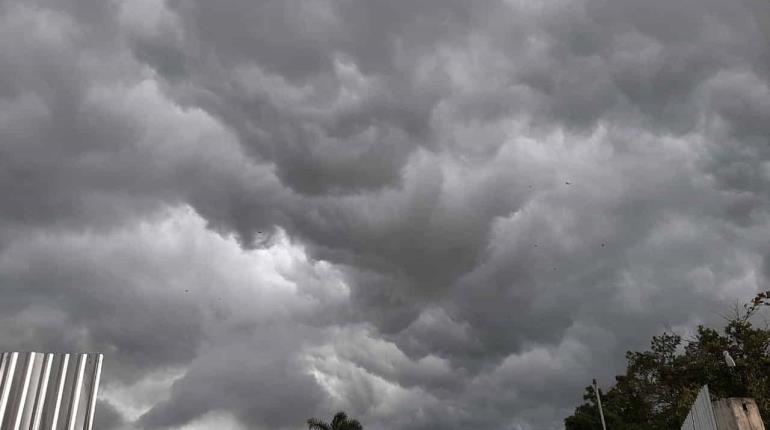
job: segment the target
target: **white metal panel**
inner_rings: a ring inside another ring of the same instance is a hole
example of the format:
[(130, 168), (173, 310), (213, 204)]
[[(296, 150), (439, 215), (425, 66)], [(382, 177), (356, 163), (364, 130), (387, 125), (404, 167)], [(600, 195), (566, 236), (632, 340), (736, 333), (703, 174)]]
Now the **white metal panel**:
[(39, 353), (35, 353), (29, 364), (30, 366), (29, 384), (26, 397), (23, 402), (28, 405), (20, 409), (21, 413), (18, 420), (18, 429), (28, 429), (33, 416), (35, 403), (42, 379), (41, 374), (44, 362), (44, 355)]
[[(0, 430), (92, 430), (93, 417), (103, 358), (102, 354), (60, 354), (28, 352), (24, 353), (0, 353)], [(70, 362), (77, 362), (70, 367)]]
[(30, 428), (32, 430), (39, 430), (42, 420), (47, 397), (49, 384), (54, 355), (49, 353), (45, 355), (45, 358), (42, 366), (40, 378), (40, 385), (36, 394), (35, 404), (33, 411), (32, 422)]
[(4, 426), (6, 419), (6, 413), (11, 395), (11, 388), (14, 381), (15, 370), (18, 359), (18, 353), (14, 352), (12, 353), (8, 353), (6, 358), (7, 362), (5, 366), (2, 378), (2, 387), (0, 387), (0, 427)]
[(12, 429), (15, 430), (20, 430), (27, 402), (32, 375), (35, 365), (36, 353), (32, 352), (25, 357), (25, 361), (24, 372), (18, 388), (19, 390), (18, 396), (15, 407)]
[(88, 407), (85, 419), (84, 428), (87, 429), (91, 429), (93, 425), (94, 415), (97, 397), (98, 388), (100, 380), (103, 361), (103, 357), (100, 353), (95, 356), (94, 370), (90, 388), (89, 390), (90, 398), (88, 403)]
[(700, 391), (683, 424), (680, 430), (717, 430), (717, 426), (708, 388), (708, 386), (704, 386)]
[(80, 354), (78, 358), (77, 369), (74, 382), (72, 385), (72, 389), (70, 398), (69, 411), (67, 421), (67, 430), (75, 430), (79, 405), (85, 372), (86, 360), (86, 354)]
[(58, 425), (61, 408), (61, 404), (65, 389), (66, 378), (68, 370), (70, 354), (66, 354), (59, 357), (59, 362), (55, 378), (57, 390), (55, 391), (51, 408), (46, 414), (48, 423), (47, 430), (56, 430)]

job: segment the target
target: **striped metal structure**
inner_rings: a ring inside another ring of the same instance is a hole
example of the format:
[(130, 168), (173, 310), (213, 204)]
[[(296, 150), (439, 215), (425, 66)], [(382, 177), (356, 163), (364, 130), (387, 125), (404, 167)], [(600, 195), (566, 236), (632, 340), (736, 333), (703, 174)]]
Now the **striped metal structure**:
[(707, 384), (701, 389), (680, 430), (718, 430), (715, 415)]
[(0, 430), (92, 430), (94, 413), (103, 359), (103, 354), (70, 354), (27, 352), (7, 352), (0, 355)]

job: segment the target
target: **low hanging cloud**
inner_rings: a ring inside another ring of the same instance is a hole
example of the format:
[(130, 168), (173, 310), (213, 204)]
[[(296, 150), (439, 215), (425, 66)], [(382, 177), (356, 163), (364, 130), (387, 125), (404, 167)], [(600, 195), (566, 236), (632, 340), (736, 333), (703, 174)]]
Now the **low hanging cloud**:
[(4, 349), (105, 351), (104, 395), (97, 415), (106, 429), (297, 428), (310, 416), (326, 417), (342, 408), (371, 428), (556, 429), (579, 400), (582, 389), (594, 376), (607, 384), (622, 367), (624, 350), (644, 347), (649, 336), (667, 327), (685, 331), (700, 323), (718, 322), (720, 312), (764, 287), (768, 272), (770, 161), (770, 5), (757, 0), (551, 1), (247, 1), (243, 0), (35, 1), (0, 0), (0, 345)]

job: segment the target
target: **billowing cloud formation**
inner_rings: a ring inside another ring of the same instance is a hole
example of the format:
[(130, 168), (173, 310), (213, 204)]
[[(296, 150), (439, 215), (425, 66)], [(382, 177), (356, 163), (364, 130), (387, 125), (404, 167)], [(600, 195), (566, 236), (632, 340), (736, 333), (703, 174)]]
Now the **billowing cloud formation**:
[(770, 164), (770, 5), (758, 0), (551, 1), (341, 0), (298, 1), (192, 0), (32, 1), (0, 0), (0, 320), (0, 346), (5, 349), (98, 350), (107, 353), (104, 398), (99, 412), (105, 428), (297, 428), (309, 415), (326, 416), (342, 407), (371, 428), (557, 429), (592, 376), (606, 382), (622, 367), (623, 350), (639, 347), (665, 326), (683, 329), (714, 319), (732, 303), (764, 287), (769, 272)]

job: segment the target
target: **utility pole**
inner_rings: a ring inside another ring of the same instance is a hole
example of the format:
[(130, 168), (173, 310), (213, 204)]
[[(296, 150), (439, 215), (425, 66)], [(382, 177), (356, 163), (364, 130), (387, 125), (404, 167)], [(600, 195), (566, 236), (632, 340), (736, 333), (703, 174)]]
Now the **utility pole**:
[(593, 386), (594, 390), (597, 400), (598, 408), (601, 420), (603, 430), (607, 430), (603, 413), (600, 395), (599, 392), (596, 380), (594, 378), (593, 381)]

